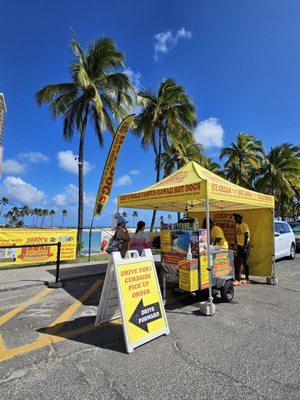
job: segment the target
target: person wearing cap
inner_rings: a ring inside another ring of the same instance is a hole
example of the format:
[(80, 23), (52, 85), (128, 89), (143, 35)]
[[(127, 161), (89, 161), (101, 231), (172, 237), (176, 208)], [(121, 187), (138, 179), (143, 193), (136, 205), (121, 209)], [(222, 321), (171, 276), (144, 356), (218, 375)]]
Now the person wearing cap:
[[(248, 226), (243, 220), (243, 216), (234, 212), (233, 216), (236, 223), (235, 229), (237, 249), (236, 271), (236, 281), (246, 284), (250, 283), (249, 278), (249, 273), (248, 256), (250, 237), (250, 231)], [(245, 279), (241, 280), (241, 265), (244, 269)]]
[[(217, 246), (222, 247), (220, 248), (228, 249), (228, 243), (224, 235), (222, 228), (214, 224), (215, 223), (211, 220), (213, 219), (209, 219), (210, 225), (210, 234), (211, 244)], [(202, 228), (205, 229), (206, 229), (206, 218), (204, 218)]]
[(126, 227), (126, 225), (128, 222), (121, 216), (119, 216), (117, 220), (117, 227), (115, 233), (115, 237), (120, 240), (122, 241), (122, 247), (120, 251), (122, 259), (123, 258), (124, 258), (128, 249), (129, 241), (130, 243), (130, 238), (129, 233)]

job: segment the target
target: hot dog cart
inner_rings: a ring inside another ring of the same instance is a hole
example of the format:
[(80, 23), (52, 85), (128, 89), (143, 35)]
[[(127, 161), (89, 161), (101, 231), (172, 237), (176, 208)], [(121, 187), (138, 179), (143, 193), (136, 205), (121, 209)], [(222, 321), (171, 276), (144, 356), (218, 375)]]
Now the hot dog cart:
[[(166, 287), (168, 282), (172, 282), (181, 291), (188, 292), (192, 294), (209, 288), (209, 278), (207, 249), (207, 229), (198, 229), (197, 224), (193, 223), (187, 224), (188, 223), (178, 224), (173, 224), (165, 225), (161, 231), (162, 280), (163, 292), (163, 297), (166, 302)], [(234, 276), (234, 258), (232, 250), (223, 249), (217, 246), (211, 246), (210, 251), (211, 263), (212, 267), (211, 274), (211, 284), (214, 295), (219, 295), (223, 301), (229, 302), (233, 299), (234, 293), (234, 287), (232, 283)]]

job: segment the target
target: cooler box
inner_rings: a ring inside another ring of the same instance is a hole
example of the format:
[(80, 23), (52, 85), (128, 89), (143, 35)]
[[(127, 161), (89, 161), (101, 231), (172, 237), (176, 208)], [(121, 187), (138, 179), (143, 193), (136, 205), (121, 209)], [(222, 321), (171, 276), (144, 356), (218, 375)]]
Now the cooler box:
[(199, 288), (199, 280), (198, 263), (198, 259), (193, 259), (189, 260), (185, 259), (178, 262), (179, 274), (179, 289), (186, 291), (192, 292), (198, 290)]

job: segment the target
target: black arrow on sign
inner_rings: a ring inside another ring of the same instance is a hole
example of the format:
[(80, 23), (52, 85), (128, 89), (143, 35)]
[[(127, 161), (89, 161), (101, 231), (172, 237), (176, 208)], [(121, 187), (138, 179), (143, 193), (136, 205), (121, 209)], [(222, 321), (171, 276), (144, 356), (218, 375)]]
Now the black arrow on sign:
[(148, 333), (149, 332), (148, 327), (148, 323), (149, 323), (158, 319), (162, 318), (160, 306), (159, 302), (154, 303), (146, 306), (144, 306), (143, 301), (143, 299), (141, 299), (131, 317), (129, 321), (130, 322), (134, 325), (140, 328), (146, 332)]

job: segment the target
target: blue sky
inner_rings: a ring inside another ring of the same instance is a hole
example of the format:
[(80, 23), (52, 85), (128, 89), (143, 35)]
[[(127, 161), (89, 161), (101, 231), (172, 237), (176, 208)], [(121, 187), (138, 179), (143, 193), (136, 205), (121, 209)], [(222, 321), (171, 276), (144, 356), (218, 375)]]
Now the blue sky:
[[(300, 119), (300, 3), (296, 1), (263, 0), (175, 1), (170, 2), (154, 0), (150, 2), (124, 1), (31, 1), (22, 2), (13, 0), (1, 4), (0, 25), (0, 45), (1, 51), (0, 74), (0, 92), (4, 93), (8, 109), (5, 127), (4, 152), (5, 172), (0, 181), (0, 193), (8, 195), (12, 203), (44, 208), (68, 209), (68, 225), (76, 222), (76, 193), (77, 177), (74, 171), (74, 157), (77, 153), (77, 136), (71, 143), (62, 140), (62, 124), (60, 120), (53, 121), (46, 106), (39, 108), (34, 99), (34, 93), (45, 84), (68, 81), (68, 63), (73, 59), (69, 44), (71, 39), (70, 26), (75, 30), (83, 47), (98, 36), (111, 36), (126, 56), (126, 67), (139, 87), (156, 88), (163, 78), (172, 77), (186, 88), (196, 105), (199, 123), (196, 133), (198, 139), (205, 143), (209, 154), (217, 158), (219, 146), (229, 144), (241, 130), (253, 134), (264, 143), (266, 149), (283, 142), (299, 143)], [(136, 190), (155, 181), (153, 152), (141, 150), (139, 142), (130, 132), (118, 160), (115, 182), (110, 201), (103, 215), (95, 224), (105, 225), (110, 223), (115, 199), (118, 194)], [(105, 133), (105, 149), (99, 149), (94, 133), (91, 128), (87, 135), (85, 158), (88, 163), (85, 178), (86, 208), (85, 222), (89, 224), (94, 200), (102, 170), (112, 138)], [(147, 220), (151, 213), (142, 212), (141, 216)]]

